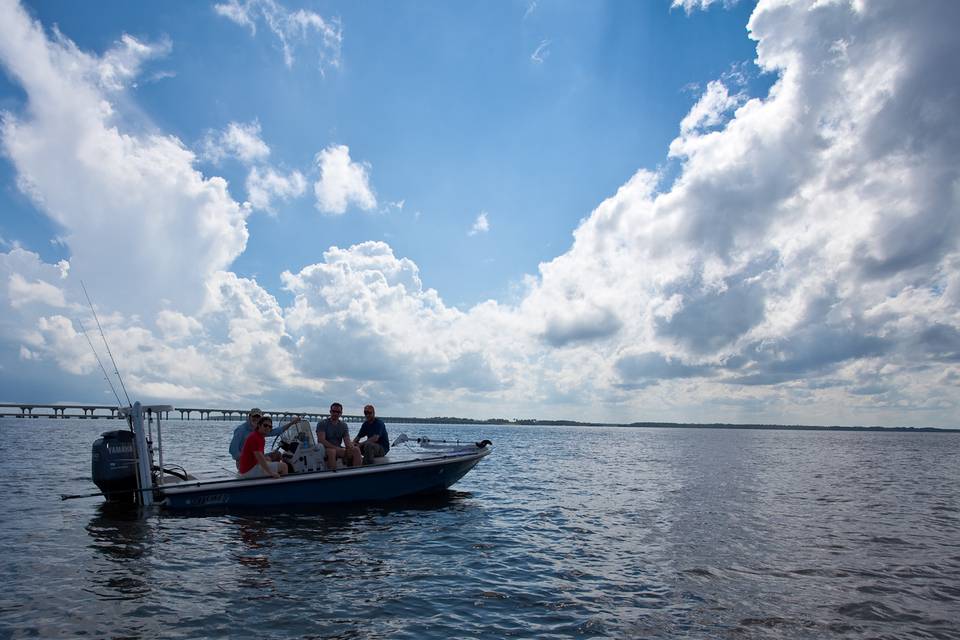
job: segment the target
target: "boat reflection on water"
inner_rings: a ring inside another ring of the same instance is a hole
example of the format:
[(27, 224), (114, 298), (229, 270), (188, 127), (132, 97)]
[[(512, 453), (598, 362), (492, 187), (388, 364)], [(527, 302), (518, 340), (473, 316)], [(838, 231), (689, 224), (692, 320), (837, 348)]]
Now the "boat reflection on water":
[[(380, 558), (366, 555), (379, 538), (394, 547), (399, 541), (388, 541), (396, 527), (398, 519), (409, 522), (424, 517), (424, 527), (439, 513), (457, 513), (459, 518), (466, 513), (478, 510), (470, 492), (448, 490), (438, 493), (397, 499), (386, 503), (366, 503), (295, 509), (280, 507), (259, 510), (255, 513), (231, 511), (225, 514), (240, 543), (234, 556), (242, 566), (262, 572), (258, 579), (269, 581), (279, 577), (271, 572), (276, 568), (281, 574), (296, 573), (295, 567), (308, 567), (313, 576), (349, 579), (358, 575), (358, 567), (362, 565), (364, 575), (381, 577), (394, 573), (396, 567)], [(284, 558), (275, 567), (271, 563), (271, 558)]]
[(137, 600), (149, 595), (150, 587), (148, 578), (149, 558), (152, 552), (151, 542), (153, 525), (143, 517), (141, 509), (107, 502), (98, 506), (95, 514), (86, 526), (86, 530), (91, 540), (89, 547), (97, 553), (96, 570), (92, 572), (92, 584), (90, 591), (102, 600)]
[(246, 570), (239, 579), (239, 586), (259, 588), (271, 586), (273, 582), (270, 578), (271, 562), (268, 554), (272, 545), (270, 537), (270, 527), (265, 519), (254, 517), (241, 517), (236, 520), (236, 531), (241, 544), (232, 556)]

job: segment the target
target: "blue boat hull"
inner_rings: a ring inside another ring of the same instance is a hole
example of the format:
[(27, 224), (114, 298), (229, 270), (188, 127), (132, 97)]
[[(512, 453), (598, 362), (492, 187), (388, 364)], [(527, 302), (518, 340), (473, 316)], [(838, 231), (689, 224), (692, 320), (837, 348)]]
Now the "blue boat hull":
[(402, 497), (441, 491), (451, 486), (472, 469), (490, 450), (486, 449), (474, 454), (452, 457), (382, 464), (364, 467), (290, 475), (279, 479), (266, 478), (253, 480), (239, 479), (184, 483), (160, 488), (158, 497), (166, 508), (177, 510), (201, 509), (212, 507), (235, 507), (239, 508), (329, 504), (384, 501)]

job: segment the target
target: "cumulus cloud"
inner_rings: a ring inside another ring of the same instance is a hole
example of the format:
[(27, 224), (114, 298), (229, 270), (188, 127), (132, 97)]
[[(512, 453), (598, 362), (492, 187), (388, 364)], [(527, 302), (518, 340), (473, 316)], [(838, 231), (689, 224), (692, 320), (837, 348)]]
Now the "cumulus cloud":
[[(7, 361), (54, 362), (63, 370), (88, 373), (96, 366), (71, 320), (81, 311), (71, 279), (77, 271), (112, 298), (103, 323), (137, 388), (173, 397), (238, 398), (273, 391), (301, 399), (317, 393), (359, 401), (373, 399), (416, 415), (454, 404), (472, 415), (530, 415), (568, 417), (570, 403), (585, 404), (607, 419), (756, 419), (814, 422), (956, 423), (960, 369), (960, 122), (958, 43), (952, 28), (960, 16), (957, 3), (759, 3), (747, 26), (757, 45), (757, 65), (777, 78), (767, 95), (748, 97), (725, 77), (708, 84), (681, 122), (668, 152), (681, 169), (669, 189), (659, 190), (662, 176), (641, 168), (576, 228), (571, 247), (523, 280), (514, 305), (488, 301), (465, 311), (451, 307), (421, 280), (418, 266), (381, 241), (329, 248), (317, 262), (281, 274), (290, 305), (285, 308), (256, 282), (226, 270), (246, 243), (245, 209), (228, 197), (223, 181), (196, 172), (193, 157), (175, 138), (120, 129), (95, 58), (60, 39), (51, 41), (20, 9), (0, 4), (0, 59), (28, 96), (25, 113), (3, 115), (3, 144), (25, 192), (60, 226), (70, 252), (69, 270), (16, 246), (0, 256), (0, 346)], [(318, 154), (317, 208), (328, 213), (377, 208), (366, 164), (353, 162), (346, 146), (331, 146)], [(302, 188), (259, 166), (256, 181), (264, 204)], [(231, 2), (218, 10), (255, 30), (255, 3)], [(680, 2), (674, 5), (691, 10), (711, 2)], [(116, 246), (137, 246), (136, 253), (112, 251)]]
[(223, 131), (208, 131), (201, 145), (201, 151), (203, 158), (213, 163), (218, 163), (226, 157), (235, 157), (247, 164), (266, 159), (270, 153), (270, 148), (261, 138), (261, 127), (258, 121), (247, 123), (230, 122)]
[(306, 179), (300, 171), (294, 170), (285, 175), (273, 167), (265, 163), (271, 152), (270, 148), (262, 138), (261, 126), (257, 120), (247, 123), (230, 122), (222, 131), (208, 131), (200, 145), (202, 158), (214, 164), (219, 164), (225, 157), (234, 157), (250, 167), (245, 183), (249, 207), (275, 214), (274, 201), (279, 200), (288, 201), (304, 194), (307, 184)]
[(617, 358), (613, 366), (621, 378), (620, 387), (631, 389), (641, 389), (651, 385), (657, 384), (661, 381), (678, 378), (688, 378), (712, 375), (709, 367), (689, 365), (654, 352), (644, 353), (626, 353)]
[(249, 27), (252, 36), (257, 34), (257, 24), (264, 24), (279, 42), (286, 66), (291, 68), (294, 63), (294, 47), (298, 42), (313, 49), (317, 56), (319, 69), (323, 75), (328, 68), (339, 68), (341, 64), (342, 30), (338, 19), (325, 19), (317, 13), (302, 9), (291, 11), (275, 0), (231, 0), (214, 5), (214, 12), (242, 26)]
[[(656, 176), (641, 171), (576, 229), (572, 250), (541, 267), (541, 277), (525, 302), (525, 311), (546, 317), (546, 341), (555, 347), (567, 344), (549, 310), (576, 308), (615, 309), (622, 322), (615, 342), (593, 341), (600, 362), (616, 358), (609, 380), (638, 390), (657, 380), (685, 386), (702, 399), (729, 393), (750, 400), (736, 386), (798, 385), (796, 395), (774, 396), (797, 411), (817, 400), (842, 411), (833, 390), (844, 386), (883, 405), (930, 411), (933, 397), (957, 402), (956, 394), (943, 386), (937, 357), (950, 362), (958, 316), (955, 267), (958, 257), (959, 125), (951, 115), (960, 105), (957, 70), (942, 62), (958, 52), (944, 24), (959, 17), (953, 4), (925, 5), (920, 11), (894, 5), (819, 4), (812, 7), (760, 2), (749, 22), (751, 36), (758, 41), (758, 65), (779, 77), (767, 97), (747, 99), (712, 81), (682, 122), (669, 153), (682, 162), (682, 173), (668, 192), (655, 191)], [(573, 326), (572, 336), (605, 337), (608, 316), (598, 312)], [(615, 358), (616, 343), (641, 345), (646, 355)], [(887, 384), (871, 382), (882, 371)]]
[(706, 90), (695, 105), (683, 119), (680, 125), (681, 133), (687, 135), (699, 129), (704, 129), (718, 125), (724, 122), (727, 114), (741, 104), (746, 97), (741, 94), (730, 95), (728, 87), (722, 81), (712, 81), (708, 85)]
[(261, 170), (256, 167), (252, 167), (246, 181), (246, 186), (250, 203), (254, 208), (273, 212), (272, 202), (276, 198), (287, 200), (301, 196), (306, 190), (306, 180), (300, 172), (295, 170), (285, 176), (268, 166)]
[(167, 310), (162, 310), (157, 315), (157, 326), (165, 339), (170, 340), (182, 340), (198, 334), (202, 330), (202, 326), (198, 320), (175, 311)]
[(68, 269), (66, 264), (45, 264), (37, 254), (15, 246), (9, 252), (0, 253), (0, 342), (19, 347), (23, 345), (25, 340), (35, 338), (38, 318), (45, 314), (69, 312), (72, 307), (67, 301), (66, 291), (63, 286), (63, 278)]
[(552, 311), (547, 319), (543, 337), (546, 342), (555, 347), (561, 347), (570, 344), (587, 342), (610, 337), (617, 333), (623, 324), (614, 312), (608, 309), (574, 304)]
[[(119, 96), (137, 65), (118, 61), (147, 50), (122, 42), (123, 55), (83, 53), (61, 33), (53, 39), (15, 3), (0, 2), (0, 62), (25, 92), (23, 112), (4, 112), (1, 131), (3, 149), (17, 173), (18, 186), (62, 229), (62, 243), (70, 252), (69, 263), (45, 264), (37, 254), (15, 245), (0, 258), (0, 356), (29, 359), (43, 384), (58, 387), (56, 370), (85, 376), (96, 364), (79, 323), (93, 324), (75, 278), (83, 277), (99, 310), (104, 330), (129, 385), (141, 394), (162, 388), (176, 398), (227, 399), (262, 393), (272, 388), (319, 390), (324, 383), (297, 375), (290, 367), (289, 340), (278, 303), (253, 281), (242, 279), (224, 270), (246, 246), (246, 209), (230, 198), (223, 178), (204, 176), (194, 168), (195, 156), (175, 138), (132, 128), (119, 110), (130, 96)], [(272, 364), (255, 375), (249, 374), (261, 360)], [(286, 194), (281, 188), (260, 186), (265, 192)], [(6, 392), (20, 380), (5, 379)], [(248, 151), (256, 146), (237, 144), (234, 149)]]
[(344, 214), (349, 205), (353, 204), (364, 210), (376, 209), (377, 201), (369, 182), (369, 164), (352, 162), (349, 149), (346, 145), (333, 145), (316, 154), (316, 162), (320, 174), (319, 178), (314, 184), (314, 191), (317, 209), (324, 213), (333, 214)]
[[(98, 314), (106, 338), (128, 389), (142, 399), (238, 402), (261, 397), (275, 389), (311, 394), (323, 390), (324, 381), (305, 376), (293, 366), (292, 339), (286, 330), (285, 316), (277, 301), (254, 281), (228, 272), (216, 272), (207, 282), (208, 291), (203, 308), (194, 316), (164, 308), (151, 318), (111, 311), (100, 306)], [(0, 355), (5, 362), (11, 357), (29, 361), (39, 367), (54, 366), (56, 371), (44, 373), (53, 389), (63, 372), (88, 378), (90, 388), (98, 390), (105, 384), (97, 372), (96, 356), (83, 333), (85, 327), (102, 360), (106, 359), (91, 312), (77, 289), (52, 285), (61, 267), (43, 263), (36, 254), (20, 249), (0, 254)]]
[[(71, 249), (71, 267), (98, 291), (110, 293), (120, 306), (138, 306), (141, 312), (157, 308), (159, 299), (175, 300), (181, 310), (197, 309), (202, 300), (205, 281), (210, 274), (227, 266), (244, 248), (247, 238), (244, 209), (229, 197), (224, 179), (203, 177), (193, 166), (194, 156), (178, 139), (147, 131), (123, 130), (110, 97), (101, 87), (103, 61), (112, 57), (110, 52), (100, 58), (81, 51), (62, 35), (53, 40), (17, 5), (6, 1), (0, 5), (0, 61), (26, 94), (26, 107), (22, 113), (4, 112), (0, 132), (3, 149), (16, 170), (19, 187), (62, 229), (62, 236)], [(131, 69), (113, 62), (113, 69)], [(177, 258), (181, 252), (191, 260)]]
[(9, 278), (8, 287), (11, 307), (17, 308), (34, 302), (38, 302), (53, 307), (66, 307), (63, 291), (56, 286), (42, 280), (37, 280), (29, 283), (20, 273), (12, 273)]
[(479, 233), (484, 233), (488, 232), (490, 227), (487, 212), (480, 212), (477, 217), (468, 233), (469, 236), (473, 236)]
[(500, 341), (505, 320), (496, 313), (484, 315), (478, 311), (469, 316), (444, 304), (435, 290), (424, 288), (416, 265), (408, 259), (396, 257), (386, 243), (369, 241), (343, 249), (334, 246), (324, 253), (322, 262), (310, 265), (297, 273), (283, 273), (284, 287), (296, 297), (287, 317), (287, 328), (297, 345), (298, 369), (311, 376), (336, 378), (333, 386), (352, 396), (374, 393), (395, 403), (409, 403), (412, 394), (428, 406), (442, 397), (449, 401), (449, 389), (461, 389), (467, 394), (504, 388), (514, 371), (513, 365), (501, 366), (503, 359), (490, 347)]

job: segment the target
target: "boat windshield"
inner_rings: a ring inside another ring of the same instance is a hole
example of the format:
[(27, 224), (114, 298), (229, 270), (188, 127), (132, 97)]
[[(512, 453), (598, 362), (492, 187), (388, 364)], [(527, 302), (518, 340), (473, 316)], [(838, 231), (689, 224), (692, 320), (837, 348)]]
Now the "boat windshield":
[(316, 440), (311, 425), (307, 420), (301, 419), (300, 421), (287, 429), (278, 437), (283, 444), (291, 444), (294, 442), (299, 442), (301, 446), (312, 446), (316, 445)]

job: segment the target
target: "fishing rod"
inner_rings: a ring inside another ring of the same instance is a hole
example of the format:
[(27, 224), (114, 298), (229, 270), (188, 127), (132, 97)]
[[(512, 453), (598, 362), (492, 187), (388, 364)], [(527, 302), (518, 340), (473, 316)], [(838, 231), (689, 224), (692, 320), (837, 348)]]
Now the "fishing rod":
[(108, 383), (117, 401), (117, 406), (122, 406), (122, 403), (116, 391), (115, 387), (109, 377), (107, 372), (104, 367), (95, 348), (94, 347), (82, 321), (78, 319), (81, 329), (88, 342), (89, 345), (103, 374), (105, 379)]
[(99, 330), (100, 334), (112, 363), (116, 374), (126, 397), (128, 406), (132, 406), (130, 399), (114, 358), (108, 344), (91, 300), (82, 280), (81, 279), (80, 283), (94, 317)]

